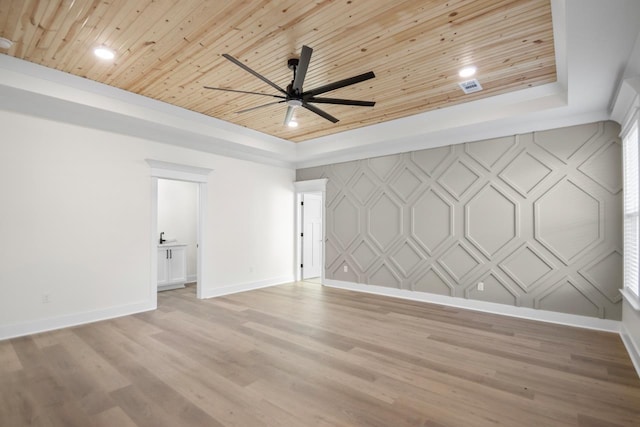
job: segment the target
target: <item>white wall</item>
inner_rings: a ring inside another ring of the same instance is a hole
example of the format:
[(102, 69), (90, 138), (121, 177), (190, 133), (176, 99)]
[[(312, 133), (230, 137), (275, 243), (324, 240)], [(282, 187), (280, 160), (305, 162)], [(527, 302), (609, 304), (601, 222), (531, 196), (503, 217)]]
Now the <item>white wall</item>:
[(160, 233), (164, 232), (164, 239), (176, 239), (178, 243), (187, 244), (187, 271), (188, 281), (196, 280), (197, 244), (197, 211), (198, 207), (197, 200), (198, 185), (196, 183), (164, 179), (158, 179), (158, 241)]
[[(151, 180), (149, 167), (143, 159), (150, 158), (214, 169), (209, 178), (207, 232), (204, 238), (209, 249), (205, 260), (211, 281), (201, 284), (205, 295), (216, 294), (221, 289), (240, 284), (246, 286), (293, 280), (293, 170), (244, 161), (153, 142), (148, 140), (0, 111), (0, 235), (3, 243), (0, 247), (0, 338), (155, 307), (155, 296), (150, 285)], [(49, 295), (50, 303), (43, 303), (43, 295)]]
[[(293, 209), (294, 205), (293, 182), (295, 178), (295, 171), (275, 168), (271, 166), (232, 161), (216, 163), (210, 180), (208, 209), (210, 213), (211, 223), (217, 225), (211, 232), (212, 242), (210, 256), (214, 259), (227, 260), (223, 262), (215, 262), (212, 274), (218, 284), (226, 286), (234, 285), (239, 286), (264, 280), (270, 280), (285, 276), (291, 281), (293, 274)], [(244, 168), (238, 167), (237, 163), (244, 163), (251, 166)]]

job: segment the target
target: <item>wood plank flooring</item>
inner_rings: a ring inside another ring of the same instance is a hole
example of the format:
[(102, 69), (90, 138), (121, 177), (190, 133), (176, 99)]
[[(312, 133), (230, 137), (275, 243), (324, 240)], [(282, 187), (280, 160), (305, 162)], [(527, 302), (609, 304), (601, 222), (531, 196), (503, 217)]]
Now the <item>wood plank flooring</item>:
[(196, 299), (193, 287), (159, 293), (156, 311), (0, 342), (0, 426), (155, 426), (227, 426), (250, 427), (293, 426), (363, 426), (386, 427), (419, 426), (640, 426), (640, 382), (618, 335), (542, 323), (322, 287), (316, 284), (301, 282), (201, 301)]

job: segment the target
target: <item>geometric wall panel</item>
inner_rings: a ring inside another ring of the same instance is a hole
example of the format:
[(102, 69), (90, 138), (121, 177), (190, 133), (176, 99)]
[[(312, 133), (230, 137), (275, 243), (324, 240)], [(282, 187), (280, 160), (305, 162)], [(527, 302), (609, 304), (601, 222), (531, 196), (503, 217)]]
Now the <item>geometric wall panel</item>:
[(532, 290), (544, 280), (546, 276), (554, 270), (554, 265), (535, 249), (533, 245), (528, 244), (524, 244), (499, 264), (500, 268), (525, 291), (528, 292)]
[(516, 138), (512, 136), (509, 137), (500, 138), (470, 143), (465, 143), (464, 148), (466, 153), (489, 171), (515, 144)]
[(507, 197), (504, 192), (492, 185), (487, 185), (482, 189), (470, 200), (465, 209), (465, 235), (469, 241), (488, 257), (490, 258), (517, 235), (517, 223), (516, 204)]
[(352, 252), (352, 257), (355, 263), (357, 264), (361, 271), (366, 271), (370, 266), (377, 258), (377, 254), (366, 240), (363, 240)]
[[(344, 261), (336, 266), (332, 272), (327, 276), (335, 279), (344, 281), (357, 282), (359, 278), (356, 269), (350, 264), (346, 261)], [(347, 267), (347, 271), (345, 273), (344, 269), (345, 265)]]
[(458, 160), (451, 165), (442, 175), (437, 181), (442, 187), (458, 200), (460, 200), (473, 184), (481, 177), (467, 165)]
[(534, 203), (535, 211), (535, 238), (568, 265), (575, 257), (601, 238), (600, 223), (600, 204), (598, 200), (569, 180), (563, 179), (542, 196)]
[(334, 175), (332, 176), (337, 176), (342, 182), (346, 184), (350, 179), (353, 176), (354, 170), (348, 163), (339, 163), (333, 165), (332, 168)]
[(327, 239), (325, 243), (325, 264), (326, 262), (325, 268), (327, 268), (331, 265), (337, 260), (341, 253), (332, 242), (330, 239)]
[[(327, 178), (326, 216), (327, 230), (325, 253), (327, 278), (514, 305), (532, 306), (536, 308), (619, 320), (621, 315), (621, 297), (618, 290), (622, 285), (622, 228), (620, 128), (614, 121), (588, 124), (510, 136), (297, 170), (297, 180)], [(484, 281), (484, 291), (477, 291), (477, 281)]]
[(534, 307), (539, 309), (595, 317), (601, 317), (603, 309), (596, 303), (583, 291), (577, 287), (571, 279), (565, 278), (554, 285), (543, 295), (535, 299)]
[(582, 172), (611, 193), (616, 194), (622, 190), (622, 170), (615, 168), (622, 156), (621, 145), (616, 141), (612, 141), (597, 151), (582, 164), (577, 168)]
[(386, 193), (382, 193), (380, 197), (372, 204), (369, 213), (369, 226), (368, 230), (373, 242), (377, 244), (382, 251), (386, 251), (395, 240), (401, 235), (402, 229), (402, 208), (390, 197)]
[(409, 277), (415, 270), (423, 260), (423, 258), (420, 254), (420, 252), (408, 241), (403, 244), (391, 255), (391, 259), (399, 268), (405, 277)]
[(429, 267), (412, 285), (412, 291), (426, 292), (449, 296), (453, 295), (453, 287), (444, 276), (433, 267)]
[(332, 210), (333, 218), (333, 229), (332, 231), (337, 241), (341, 244), (343, 249), (345, 249), (353, 242), (360, 232), (358, 208), (345, 195)]
[[(326, 206), (332, 205), (336, 198), (340, 192), (340, 187), (337, 185), (335, 180), (328, 180), (326, 186)], [(328, 177), (323, 174), (324, 175), (320, 177), (322, 178), (326, 178)]]
[(610, 301), (616, 303), (620, 301), (622, 297), (619, 291), (623, 286), (623, 258), (621, 253), (617, 249), (594, 260), (578, 272), (586, 279)]
[(481, 263), (480, 259), (476, 256), (468, 249), (460, 243), (456, 243), (440, 258), (439, 262), (442, 266), (456, 281), (460, 282), (476, 267)]
[(544, 149), (557, 158), (565, 163), (591, 139), (599, 131), (599, 123), (582, 125), (563, 128), (541, 132), (534, 132), (534, 139), (536, 144)]
[(420, 196), (411, 209), (411, 232), (413, 236), (431, 256), (453, 233), (453, 206), (442, 196), (431, 188)]
[(303, 169), (298, 169), (296, 172), (296, 181), (311, 180), (321, 176), (324, 170), (322, 166), (316, 166), (312, 167)]
[(384, 263), (374, 271), (371, 275), (369, 279), (369, 284), (373, 285), (396, 288), (400, 288), (400, 278)]
[(517, 305), (518, 296), (506, 283), (493, 273), (491, 273), (482, 279), (484, 286), (484, 290), (480, 292), (477, 288), (477, 283), (475, 283), (465, 290), (465, 296), (472, 299), (505, 304), (510, 305)]
[(372, 158), (368, 160), (369, 167), (382, 181), (386, 180), (394, 169), (400, 162), (399, 156), (391, 155), (392, 156), (387, 156)]
[(524, 151), (514, 159), (499, 175), (502, 180), (524, 196), (526, 196), (532, 190), (547, 176), (553, 171), (539, 160), (526, 151)]
[(408, 200), (414, 193), (418, 188), (422, 182), (409, 168), (404, 168), (400, 174), (395, 178), (394, 178), (390, 184), (391, 188), (396, 192), (404, 202), (407, 202)]
[(358, 201), (362, 204), (366, 204), (369, 199), (374, 193), (377, 186), (376, 185), (371, 178), (368, 177), (366, 173), (362, 172), (359, 177), (355, 179), (351, 187), (352, 192)]
[(436, 148), (428, 150), (424, 150), (416, 151), (411, 153), (411, 159), (428, 177), (432, 177), (434, 173), (439, 166), (442, 165), (447, 158), (452, 152), (452, 146), (446, 146), (444, 147)]

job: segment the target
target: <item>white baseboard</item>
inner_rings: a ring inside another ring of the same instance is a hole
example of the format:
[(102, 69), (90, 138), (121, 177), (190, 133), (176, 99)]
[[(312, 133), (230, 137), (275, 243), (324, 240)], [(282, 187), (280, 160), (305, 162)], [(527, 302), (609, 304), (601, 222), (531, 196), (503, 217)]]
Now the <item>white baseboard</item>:
[(640, 343), (635, 343), (631, 336), (628, 332), (623, 322), (620, 328), (620, 335), (623, 342), (639, 377), (640, 377)]
[(196, 274), (192, 274), (187, 276), (187, 282), (185, 283), (192, 283), (197, 281), (197, 276)]
[(619, 321), (534, 309), (468, 299), (446, 296), (431, 293), (421, 292), (341, 281), (329, 279), (325, 279), (323, 284), (332, 287), (417, 301), (426, 302), (484, 312), (552, 323), (597, 330), (620, 333), (621, 322)]
[(282, 276), (278, 277), (254, 282), (250, 282), (226, 286), (208, 289), (202, 289), (202, 298), (209, 298), (232, 294), (257, 289), (273, 286), (281, 284), (293, 282), (294, 281), (293, 276)]
[(152, 300), (115, 307), (48, 318), (7, 325), (0, 325), (0, 340), (12, 338), (64, 328), (133, 314), (157, 309), (155, 296)]

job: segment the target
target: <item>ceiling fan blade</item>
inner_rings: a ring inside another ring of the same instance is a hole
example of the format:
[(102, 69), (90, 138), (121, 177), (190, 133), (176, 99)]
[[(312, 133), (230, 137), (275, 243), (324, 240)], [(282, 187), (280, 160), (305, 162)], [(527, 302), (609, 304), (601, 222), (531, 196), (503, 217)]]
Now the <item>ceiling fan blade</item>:
[(373, 107), (376, 103), (373, 101), (349, 100), (350, 99), (325, 98), (320, 98), (310, 97), (305, 99), (305, 102), (314, 103), (338, 104), (343, 105), (362, 106), (369, 107)]
[(307, 91), (303, 93), (303, 97), (311, 97), (327, 92), (335, 90), (340, 88), (358, 83), (375, 77), (375, 74), (371, 71), (366, 73), (332, 83)]
[(339, 121), (338, 119), (334, 117), (320, 109), (312, 105), (305, 102), (303, 102), (301, 106), (319, 115), (327, 120), (332, 121), (330, 122), (335, 123)]
[(303, 84), (307, 71), (310, 62), (313, 49), (303, 44), (300, 57), (298, 65), (295, 70), (295, 75), (294, 80), (292, 86), (293, 90), (297, 93), (302, 93)]
[(239, 111), (235, 112), (238, 113), (243, 113), (255, 110), (273, 105), (279, 104), (285, 102), (285, 100), (280, 100), (282, 101), (277, 101), (253, 107)]
[(284, 125), (289, 125), (289, 123), (292, 119), (295, 108), (292, 106), (288, 106), (284, 122)]
[(273, 97), (282, 99), (286, 99), (285, 98), (284, 96), (267, 94), (256, 92), (245, 91), (237, 90), (222, 88), (218, 88), (206, 86), (203, 87), (206, 89), (217, 90), (222, 91), (238, 93), (247, 94), (259, 95)]
[(265, 77), (250, 68), (241, 62), (230, 55), (224, 53), (222, 56), (256, 77), (260, 79), (274, 88), (285, 95), (287, 95), (286, 91)]

